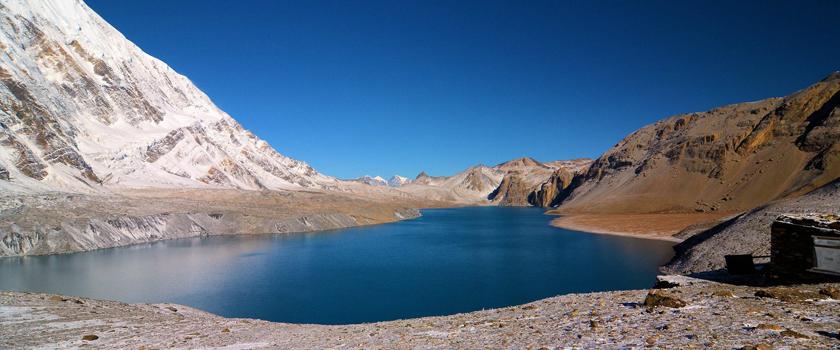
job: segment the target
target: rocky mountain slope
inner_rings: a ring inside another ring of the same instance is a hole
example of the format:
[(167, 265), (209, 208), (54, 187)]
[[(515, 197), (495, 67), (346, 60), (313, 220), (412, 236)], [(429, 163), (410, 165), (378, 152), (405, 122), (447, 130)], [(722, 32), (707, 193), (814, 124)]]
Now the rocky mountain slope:
[(177, 73), (164, 63), (150, 56), (128, 40), (81, 1), (5, 0), (0, 3), (0, 165), (0, 189), (7, 192), (40, 192), (52, 190), (79, 192), (94, 192), (113, 187), (179, 187), (256, 189), (327, 188), (335, 186), (336, 179), (322, 175), (305, 163), (284, 156), (241, 126), (217, 107), (185, 77)]
[(209, 98), (187, 79), (156, 58), (149, 56), (96, 14), (82, 0), (2, 0), (0, 4), (0, 256), (72, 252), (176, 238), (210, 235), (310, 231), (395, 221), (420, 215), (414, 208), (439, 206), (437, 202), (421, 201), (403, 192), (337, 180), (319, 173), (304, 162), (285, 157), (215, 106)]
[[(813, 85), (783, 98), (772, 98), (755, 102), (725, 106), (708, 111), (674, 116), (642, 128), (626, 137), (596, 160), (584, 174), (575, 180), (574, 189), (555, 202), (562, 201), (560, 213), (631, 213), (736, 212), (748, 210), (773, 200), (800, 195), (840, 177), (840, 73), (834, 73)], [(545, 195), (540, 200), (543, 204), (550, 202)]]

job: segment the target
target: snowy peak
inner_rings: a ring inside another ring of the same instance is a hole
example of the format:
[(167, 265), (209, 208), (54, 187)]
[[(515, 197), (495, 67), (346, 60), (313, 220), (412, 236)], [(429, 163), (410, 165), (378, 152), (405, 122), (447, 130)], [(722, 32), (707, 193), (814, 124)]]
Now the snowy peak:
[(0, 188), (18, 191), (44, 191), (48, 190), (95, 191), (110, 187), (215, 187), (248, 189), (313, 188), (334, 187), (336, 180), (318, 173), (306, 163), (283, 156), (214, 105), (210, 99), (187, 79), (159, 60), (146, 54), (79, 0), (3, 0), (0, 4), (0, 113)]
[(374, 177), (367, 175), (358, 178), (350, 181), (354, 181), (372, 186), (388, 186), (388, 181), (387, 181), (383, 178), (380, 176), (374, 176)]
[(393, 175), (390, 179), (386, 180), (380, 176), (372, 176), (367, 175), (350, 181), (362, 183), (373, 186), (379, 186), (400, 187), (408, 184), (412, 182), (411, 180), (405, 177), (398, 175)]
[(400, 187), (411, 183), (411, 180), (406, 177), (405, 177), (398, 175), (393, 175), (388, 181), (389, 186), (394, 187)]

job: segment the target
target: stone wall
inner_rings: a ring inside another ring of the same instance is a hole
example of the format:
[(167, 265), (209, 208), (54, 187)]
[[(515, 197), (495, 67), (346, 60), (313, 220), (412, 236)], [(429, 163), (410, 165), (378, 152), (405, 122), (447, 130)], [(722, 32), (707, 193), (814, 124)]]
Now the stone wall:
[(806, 282), (829, 281), (840, 281), (840, 276), (834, 276), (810, 271), (815, 265), (813, 236), (819, 236), (840, 238), (840, 215), (816, 214), (798, 215), (786, 214), (778, 217), (771, 226), (771, 260), (769, 272), (769, 277), (773, 280), (781, 282)]

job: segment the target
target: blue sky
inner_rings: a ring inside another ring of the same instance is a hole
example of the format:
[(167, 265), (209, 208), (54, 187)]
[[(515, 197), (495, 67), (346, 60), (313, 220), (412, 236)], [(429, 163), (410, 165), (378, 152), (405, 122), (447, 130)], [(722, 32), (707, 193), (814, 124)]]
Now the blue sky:
[(635, 129), (672, 114), (706, 110), (719, 105), (785, 95), (807, 86), (840, 68), (840, 1), (432, 1), (359, 1), (87, 0), (89, 5), (137, 45), (188, 77), (223, 109), (283, 154), (306, 161), (325, 174), (346, 178), (367, 174), (389, 176), (395, 173), (412, 177), (422, 170), (434, 175), (448, 175), (478, 163), (490, 165), (526, 155), (543, 161), (597, 156)]

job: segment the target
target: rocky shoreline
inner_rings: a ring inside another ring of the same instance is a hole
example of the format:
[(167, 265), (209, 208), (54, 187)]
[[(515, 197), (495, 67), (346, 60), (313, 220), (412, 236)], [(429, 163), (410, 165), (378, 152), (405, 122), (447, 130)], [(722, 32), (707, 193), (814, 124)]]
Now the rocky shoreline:
[(401, 200), (376, 200), (319, 192), (267, 192), (224, 190), (214, 191), (198, 190), (171, 192), (151, 192), (140, 195), (89, 195), (58, 193), (28, 196), (2, 197), (0, 203), (0, 257), (70, 253), (174, 239), (218, 235), (225, 235), (311, 232), (385, 223), (420, 217), (420, 212), (415, 208), (439, 205)]
[(134, 304), (34, 293), (0, 292), (0, 348), (125, 348), (144, 349), (167, 348), (281, 349), (346, 348), (430, 349), (471, 348), (539, 349), (584, 348), (676, 348), (755, 349), (840, 348), (840, 284), (827, 284), (778, 287), (751, 287), (727, 285), (679, 276), (671, 278), (681, 285), (669, 289), (622, 291), (557, 296), (523, 305), (454, 315), (364, 324), (332, 326), (287, 324), (248, 319), (228, 319), (180, 305), (168, 304)]

